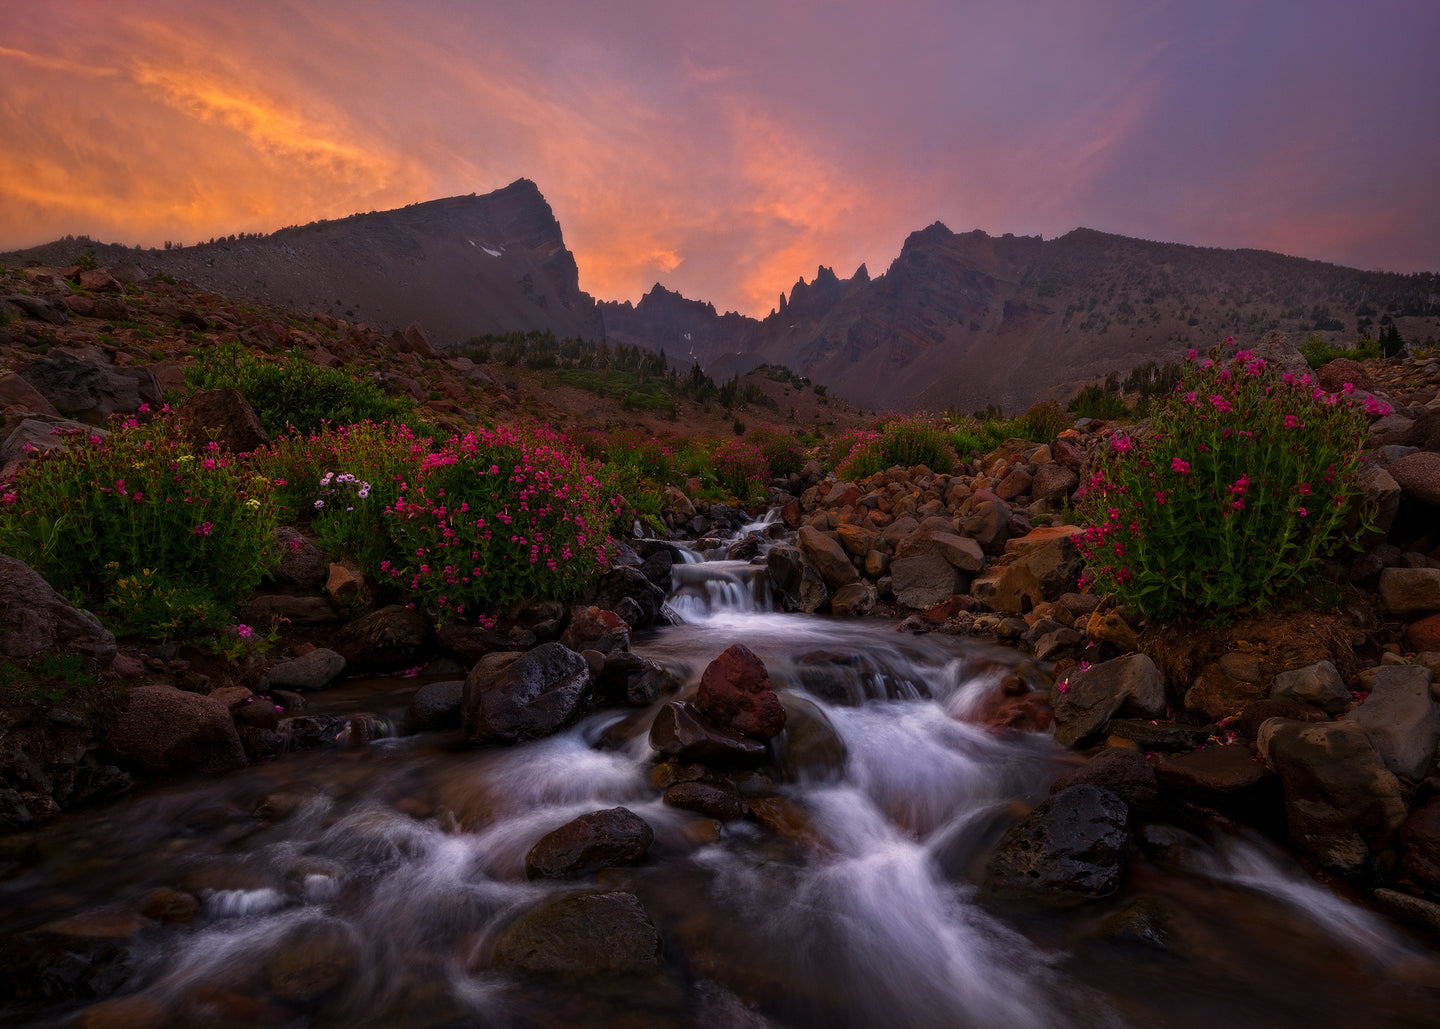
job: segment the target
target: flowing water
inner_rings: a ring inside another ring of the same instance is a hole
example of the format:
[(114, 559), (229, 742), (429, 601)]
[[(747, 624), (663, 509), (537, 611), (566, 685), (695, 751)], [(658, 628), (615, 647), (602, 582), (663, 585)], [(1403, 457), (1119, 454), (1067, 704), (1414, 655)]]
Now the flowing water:
[[(993, 842), (1075, 760), (1044, 735), (994, 734), (965, 720), (1021, 661), (1017, 653), (948, 637), (900, 635), (888, 624), (775, 613), (757, 569), (740, 561), (676, 563), (673, 608), (686, 621), (636, 639), (634, 650), (669, 667), (692, 690), (707, 662), (740, 641), (762, 656), (791, 716), (770, 772), (805, 819), (788, 838), (747, 821), (720, 824), (662, 804), (650, 781), (649, 712), (602, 712), (551, 738), (517, 747), (464, 750), (453, 733), (387, 738), (362, 746), (296, 755), (233, 776), (157, 788), (7, 842), (0, 858), (0, 965), (17, 997), (0, 997), (0, 1023), (65, 1026), (94, 997), (130, 998), (86, 1013), (88, 1025), (765, 1027), (1440, 1026), (1434, 954), (1378, 917), (1316, 884), (1266, 842), (1212, 826), (1152, 826), (1139, 833), (1146, 846), (1116, 897), (1063, 910), (988, 900), (976, 884)], [(654, 827), (655, 843), (641, 865), (601, 873), (600, 885), (637, 894), (665, 942), (660, 975), (569, 982), (504, 975), (492, 963), (496, 941), (516, 916), (549, 897), (596, 884), (526, 881), (524, 856), (539, 837), (579, 815), (624, 804)], [(392, 681), (331, 692), (325, 706), (402, 709), (409, 685)], [(316, 965), (333, 973), (310, 994), (275, 987), (297, 946)], [(201, 898), (192, 922), (136, 917), (165, 888)]]

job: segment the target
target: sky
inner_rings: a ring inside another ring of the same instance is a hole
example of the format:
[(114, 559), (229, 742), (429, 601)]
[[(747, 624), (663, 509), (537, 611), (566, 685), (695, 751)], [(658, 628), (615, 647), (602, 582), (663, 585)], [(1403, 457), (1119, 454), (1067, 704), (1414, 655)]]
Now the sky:
[(896, 257), (907, 234), (938, 220), (953, 229), (1054, 237), (1081, 226), (1143, 238), (1208, 246), (1261, 248), (1368, 269), (1440, 272), (1440, 3), (1435, 0), (969, 0), (646, 2), (622, 0), (429, 0), (223, 0), (0, 0), (0, 251), (84, 233), (99, 241), (152, 246), (255, 231), (499, 188), (523, 176), (538, 183), (579, 263), (581, 287), (601, 299), (636, 300), (656, 282), (725, 309), (763, 317), (783, 292), (824, 265), (847, 277), (862, 261), (875, 276)]

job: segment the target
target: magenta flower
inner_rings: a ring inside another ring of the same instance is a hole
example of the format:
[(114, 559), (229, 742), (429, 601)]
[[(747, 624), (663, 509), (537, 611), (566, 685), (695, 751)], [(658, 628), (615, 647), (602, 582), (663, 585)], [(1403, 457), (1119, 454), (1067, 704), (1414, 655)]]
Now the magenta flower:
[(1190, 464), (1178, 457), (1173, 457), (1171, 463), (1171, 467), (1172, 471), (1182, 475), (1190, 473), (1191, 468)]

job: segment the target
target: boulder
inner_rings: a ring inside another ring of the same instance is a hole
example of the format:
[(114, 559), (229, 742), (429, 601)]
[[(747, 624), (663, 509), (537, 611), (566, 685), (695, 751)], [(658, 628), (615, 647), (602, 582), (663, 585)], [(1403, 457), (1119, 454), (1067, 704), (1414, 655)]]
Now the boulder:
[(678, 691), (680, 684), (676, 676), (657, 663), (626, 651), (617, 651), (605, 656), (602, 669), (597, 678), (597, 690), (606, 703), (642, 707), (650, 705), (661, 697)]
[(186, 399), (178, 411), (178, 418), (192, 446), (201, 451), (205, 450), (211, 441), (232, 453), (247, 453), (256, 449), (268, 441), (269, 437), (253, 408), (237, 388), (201, 391)]
[(691, 811), (722, 821), (732, 821), (742, 817), (747, 809), (737, 787), (725, 780), (710, 781), (690, 781), (676, 783), (666, 788), (662, 801), (668, 806)]
[(1407, 626), (1403, 635), (1405, 645), (1409, 650), (1419, 653), (1440, 651), (1440, 613), (1417, 621)]
[(340, 630), (333, 643), (333, 649), (345, 659), (351, 674), (388, 673), (424, 665), (431, 651), (435, 633), (429, 619), (418, 610), (397, 603), (363, 615)]
[(93, 614), (75, 608), (28, 565), (15, 558), (0, 554), (0, 655), (13, 660), (26, 661), (47, 654), (78, 654), (90, 671), (102, 670), (112, 664), (117, 652), (116, 639)]
[(1063, 690), (1058, 683), (1051, 696), (1056, 722), (1055, 739), (1063, 745), (1075, 745), (1101, 730), (1109, 719), (1116, 714), (1128, 714), (1146, 718), (1158, 718), (1164, 716), (1166, 704), (1163, 678), (1151, 658), (1142, 654), (1133, 654), (1095, 665), (1072, 679)]
[(642, 629), (662, 620), (662, 611), (666, 592), (656, 585), (638, 568), (624, 566), (611, 569), (598, 581), (592, 603), (603, 610), (619, 611), (622, 600), (627, 599), (632, 600), (640, 613), (636, 621), (629, 623), (632, 629)]
[(524, 860), (528, 879), (574, 878), (609, 867), (634, 864), (644, 857), (654, 839), (654, 833), (649, 824), (625, 807), (618, 807), (583, 815), (548, 833), (533, 845)]
[(1268, 695), (1273, 699), (1289, 699), (1302, 703), (1314, 705), (1332, 716), (1339, 715), (1353, 702), (1353, 697), (1335, 665), (1330, 661), (1324, 661), (1301, 668), (1279, 673), (1272, 681)]
[(553, 641), (521, 655), (500, 654), (488, 655), (472, 669), (464, 685), (462, 728), (469, 743), (522, 742), (550, 735), (568, 723), (589, 697), (594, 683), (585, 657)]
[(987, 869), (985, 884), (992, 892), (1058, 900), (1080, 901), (1111, 895), (1119, 887), (1129, 835), (1129, 813), (1125, 803), (1110, 791), (1088, 783), (1068, 787), (1046, 799), (1031, 814), (1007, 831), (995, 850)]
[(964, 578), (952, 563), (939, 554), (934, 552), (894, 559), (890, 565), (891, 588), (897, 603), (903, 606), (921, 610), (928, 608), (947, 600), (964, 586)]
[(1279, 777), (1284, 791), (1290, 836), (1297, 846), (1326, 868), (1349, 874), (1363, 870), (1371, 848), (1382, 849), (1405, 819), (1406, 811), (1400, 783), (1383, 761), (1362, 725), (1352, 721), (1316, 723), (1273, 717), (1260, 726), (1257, 742), (1261, 755)]
[(1087, 784), (1109, 791), (1124, 802), (1132, 810), (1141, 812), (1151, 810), (1158, 801), (1160, 792), (1156, 772), (1140, 751), (1132, 747), (1116, 746), (1103, 750), (1083, 766), (1062, 776), (1052, 784), (1051, 793), (1058, 793), (1073, 786)]
[(1414, 780), (1422, 779), (1434, 760), (1440, 739), (1440, 713), (1431, 694), (1431, 672), (1422, 665), (1380, 667), (1377, 671), (1373, 687), (1365, 701), (1344, 716), (1344, 720), (1353, 722), (1364, 728), (1386, 767), (1395, 775)]
[(6, 373), (0, 376), (0, 411), (13, 409), (14, 412), (23, 412), (27, 414), (44, 416), (59, 420), (61, 414), (26, 380), (16, 373)]
[(341, 677), (346, 671), (346, 659), (334, 650), (321, 647), (310, 651), (296, 658), (278, 663), (266, 671), (269, 687), (300, 692), (324, 689)]
[(694, 705), (708, 721), (718, 728), (761, 739), (770, 739), (784, 730), (786, 717), (785, 710), (770, 683), (767, 671), (761, 659), (741, 643), (728, 648), (707, 666), (702, 674)]
[(1407, 620), (1440, 613), (1440, 568), (1422, 568), (1390, 567), (1382, 570), (1379, 579), (1379, 590), (1381, 598), (1389, 612), (1399, 618)]
[(576, 651), (591, 649), (607, 655), (613, 652), (630, 650), (630, 627), (617, 613), (594, 606), (584, 608), (576, 608), (560, 640), (565, 646)]
[(285, 1001), (303, 1005), (315, 1002), (347, 981), (358, 969), (361, 962), (361, 947), (352, 929), (340, 919), (316, 918), (303, 923), (290, 932), (264, 962), (265, 977), (274, 993)]
[(618, 976), (654, 975), (660, 969), (661, 943), (660, 934), (635, 895), (629, 893), (597, 891), (565, 895), (545, 901), (523, 914), (499, 936), (495, 949), (494, 966), (504, 972), (558, 977), (563, 980), (608, 982)]
[(119, 756), (145, 768), (160, 771), (198, 771), (212, 775), (246, 767), (245, 753), (228, 708), (219, 700), (166, 686), (137, 686), (130, 691), (124, 707), (113, 716), (105, 728), (110, 745)]
[(1189, 795), (1201, 803), (1214, 803), (1217, 798), (1243, 793), (1260, 784), (1269, 773), (1265, 764), (1256, 758), (1247, 744), (1238, 743), (1206, 747), (1162, 761), (1155, 769), (1159, 779), (1169, 788), (1183, 795)]
[(110, 367), (83, 360), (61, 351), (38, 358), (20, 369), (19, 374), (61, 413), (91, 425), (105, 425), (114, 414), (135, 414), (143, 403), (158, 410), (164, 403), (162, 393), (152, 373), (143, 367)]
[(656, 715), (649, 734), (649, 744), (661, 754), (683, 763), (695, 763), (747, 767), (759, 764), (769, 756), (769, 748), (759, 740), (710, 725), (694, 705), (687, 701), (671, 701), (662, 706)]
[(1030, 492), (1035, 499), (1055, 504), (1061, 502), (1078, 488), (1079, 478), (1075, 471), (1061, 464), (1052, 462), (1040, 466), (1034, 475)]
[(271, 570), (270, 575), (279, 585), (306, 592), (317, 591), (325, 585), (329, 574), (328, 563), (318, 547), (296, 529), (289, 526), (280, 526), (275, 531), (273, 537), (278, 555), (277, 563)]
[(461, 727), (464, 680), (448, 680), (428, 683), (420, 687), (413, 696), (407, 712), (406, 724), (410, 732), (417, 732), (456, 729)]
[(1402, 852), (1402, 868), (1406, 876), (1433, 892), (1440, 892), (1440, 796), (1433, 796), (1412, 811), (1400, 830), (1399, 836)]
[(797, 540), (800, 550), (814, 565), (827, 588), (832, 590), (858, 580), (860, 575), (836, 537), (807, 525), (800, 527), (797, 533)]
[(798, 547), (778, 545), (771, 548), (766, 555), (766, 562), (773, 593), (785, 610), (813, 613), (822, 609), (828, 603), (829, 593), (819, 572)]
[(1185, 707), (1215, 721), (1240, 714), (1250, 704), (1268, 697), (1270, 688), (1263, 678), (1258, 661), (1253, 656), (1239, 652), (1232, 652), (1204, 667), (1192, 686), (1185, 692)]

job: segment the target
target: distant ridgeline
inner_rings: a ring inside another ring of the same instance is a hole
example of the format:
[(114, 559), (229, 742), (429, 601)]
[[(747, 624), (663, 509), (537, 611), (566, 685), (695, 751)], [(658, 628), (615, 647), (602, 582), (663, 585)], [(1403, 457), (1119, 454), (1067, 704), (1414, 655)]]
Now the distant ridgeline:
[[(65, 265), (90, 250), (103, 265), (129, 260), (237, 298), (277, 303), (393, 330), (417, 321), (432, 341), (449, 349), (485, 334), (550, 332), (560, 339), (608, 340), (613, 357), (620, 346), (667, 354), (667, 362), (699, 367), (718, 383), (762, 365), (783, 366), (868, 409), (1023, 409), (1040, 398), (1063, 398), (1148, 362), (1163, 366), (1191, 347), (1205, 349), (1231, 334), (1245, 342), (1277, 329), (1297, 343), (1316, 332), (1328, 347), (1352, 346), (1365, 336), (1391, 347), (1440, 339), (1440, 275), (1366, 272), (1258, 250), (1229, 250), (1145, 241), (1081, 228), (1055, 239), (952, 232), (940, 222), (911, 234), (887, 271), (872, 278), (864, 264), (847, 280), (822, 265), (812, 281), (799, 280), (765, 319), (749, 318), (656, 286), (637, 303), (599, 302), (579, 288), (578, 268), (550, 207), (534, 183), (523, 179), (490, 194), (443, 199), (258, 235), (226, 236), (200, 245), (143, 251), (71, 238), (0, 259)], [(578, 374), (595, 370), (565, 364), (557, 352), (556, 366)]]

